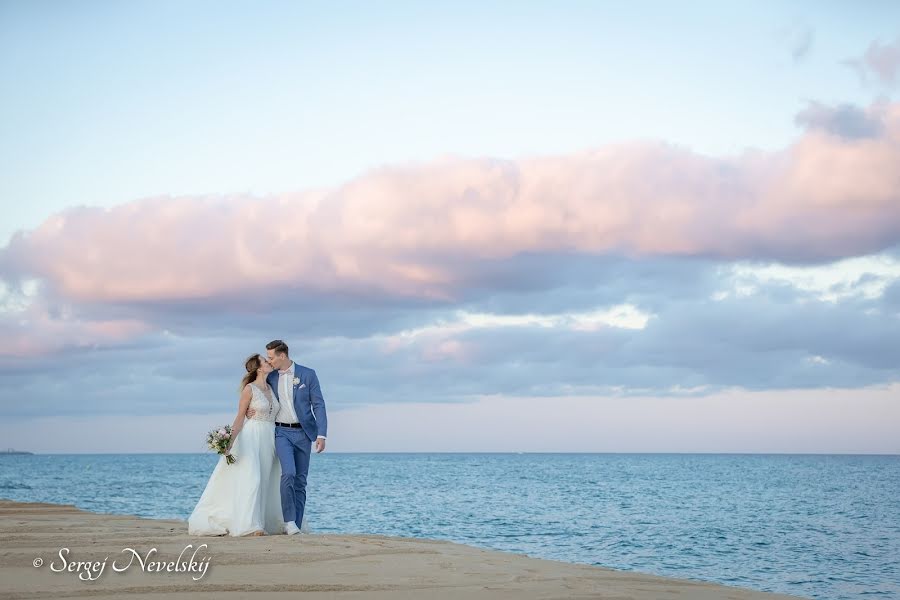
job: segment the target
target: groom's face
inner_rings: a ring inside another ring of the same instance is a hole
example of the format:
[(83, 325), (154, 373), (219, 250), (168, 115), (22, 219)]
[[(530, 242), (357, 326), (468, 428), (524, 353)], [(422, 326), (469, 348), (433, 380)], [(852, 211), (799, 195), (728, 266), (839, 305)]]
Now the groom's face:
[(277, 354), (272, 350), (267, 350), (267, 355), (269, 364), (276, 369), (284, 369), (286, 365), (287, 361), (287, 356), (284, 354)]

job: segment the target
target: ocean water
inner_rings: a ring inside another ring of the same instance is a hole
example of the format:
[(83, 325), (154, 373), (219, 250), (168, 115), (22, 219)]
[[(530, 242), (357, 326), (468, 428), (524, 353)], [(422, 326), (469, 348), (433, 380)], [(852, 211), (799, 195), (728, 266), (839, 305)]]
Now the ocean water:
[[(573, 454), (323, 454), (311, 458), (307, 514), (314, 533), (367, 533), (445, 539), (481, 547), (547, 558), (831, 600), (900, 597), (900, 456), (844, 455)], [(0, 456), (0, 497), (16, 500), (67, 503), (92, 511), (186, 520), (201, 493), (217, 457), (211, 454), (159, 454), (155, 455), (58, 455)]]

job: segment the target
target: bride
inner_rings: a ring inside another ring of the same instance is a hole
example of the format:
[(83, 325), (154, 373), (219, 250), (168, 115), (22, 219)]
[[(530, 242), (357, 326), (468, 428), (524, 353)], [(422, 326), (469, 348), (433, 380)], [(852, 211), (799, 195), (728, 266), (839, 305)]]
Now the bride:
[[(189, 535), (223, 535), (238, 536), (282, 533), (285, 525), (282, 516), (280, 492), (281, 467), (275, 452), (274, 420), (279, 410), (279, 402), (265, 378), (274, 368), (257, 353), (246, 359), (245, 366), (247, 373), (242, 380), (238, 411), (232, 426), (232, 436), (228, 451), (236, 458), (236, 462), (228, 466), (225, 456), (220, 457), (195, 508), (188, 519)], [(308, 531), (305, 517), (300, 527), (301, 531)], [(250, 407), (255, 411), (252, 417), (244, 419)]]

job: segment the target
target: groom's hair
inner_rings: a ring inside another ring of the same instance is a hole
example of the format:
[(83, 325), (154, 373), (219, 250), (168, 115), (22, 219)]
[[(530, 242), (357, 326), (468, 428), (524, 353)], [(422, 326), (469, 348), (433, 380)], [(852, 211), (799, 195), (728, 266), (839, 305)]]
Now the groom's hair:
[(287, 344), (281, 340), (273, 340), (266, 345), (266, 350), (273, 350), (277, 354), (282, 354), (289, 355), (289, 350)]

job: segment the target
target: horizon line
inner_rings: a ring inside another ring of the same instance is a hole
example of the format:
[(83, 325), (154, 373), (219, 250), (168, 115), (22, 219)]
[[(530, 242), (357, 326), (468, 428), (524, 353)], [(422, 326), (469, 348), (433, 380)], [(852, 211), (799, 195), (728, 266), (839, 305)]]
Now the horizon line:
[[(625, 451), (621, 452), (609, 451), (334, 451), (318, 455), (333, 454), (351, 455), (362, 454), (457, 454), (473, 455), (494, 454), (510, 455), (533, 454), (560, 455), (600, 455), (604, 454), (615, 455), (726, 455), (766, 456), (774, 455), (791, 456), (900, 456), (900, 451), (890, 453), (876, 452), (731, 452), (727, 451), (693, 452), (661, 451)], [(37, 452), (17, 450), (13, 452), (0, 451), (0, 455), (21, 456), (101, 456), (124, 455), (204, 455), (212, 453), (199, 451), (195, 452), (66, 452)]]

